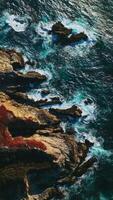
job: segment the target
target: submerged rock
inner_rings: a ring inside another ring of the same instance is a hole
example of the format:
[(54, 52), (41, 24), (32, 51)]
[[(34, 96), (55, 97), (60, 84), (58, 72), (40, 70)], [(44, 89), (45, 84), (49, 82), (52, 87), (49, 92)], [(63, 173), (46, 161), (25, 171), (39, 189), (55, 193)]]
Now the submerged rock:
[[(73, 170), (78, 167), (85, 158), (89, 149), (89, 143), (87, 146), (87, 143), (81, 144), (76, 142), (73, 135), (69, 135), (62, 133), (60, 129), (59, 130), (58, 128), (56, 133), (56, 129), (52, 128), (47, 130), (48, 134), (40, 134), (40, 131), (34, 132), (35, 133), (32, 132), (31, 136), (25, 138), (24, 133), (20, 134), (24, 136), (18, 136), (12, 137), (12, 136), (7, 127), (11, 122), (15, 120), (15, 118), (25, 118), (27, 121), (26, 114), (30, 121), (36, 122), (36, 116), (31, 116), (33, 117), (29, 119), (29, 117), (32, 113), (32, 108), (31, 108), (27, 110), (22, 105), (22, 110), (17, 112), (18, 106), (20, 110), (20, 105), (17, 104), (13, 102), (11, 106), (11, 104), (10, 99), (9, 101), (7, 97), (7, 102), (5, 103), (3, 99), (0, 99), (0, 100), (2, 104), (0, 108), (0, 147), (2, 151), (0, 151), (1, 155), (0, 160), (1, 160), (0, 165), (0, 181), (6, 177), (8, 179), (16, 179), (23, 175), (23, 179), (25, 175), (30, 169), (41, 169), (47, 167), (40, 160), (42, 152), (49, 157), (52, 158), (50, 166), (51, 168), (51, 164), (54, 168), (54, 165), (68, 172)], [(26, 153), (33, 149), (36, 148), (38, 151), (37, 157), (32, 157), (29, 152), (30, 157), (28, 158), (26, 157)], [(18, 173), (16, 173), (16, 176), (14, 175), (16, 170), (18, 165)], [(25, 127), (21, 127), (21, 131), (25, 131)], [(25, 152), (25, 158), (23, 152), (21, 155), (21, 151), (22, 153), (24, 148)], [(6, 174), (6, 168), (8, 168), (8, 174)], [(15, 123), (13, 124), (15, 129), (16, 129)], [(24, 170), (22, 167), (23, 163), (24, 165)], [(4, 149), (6, 146), (8, 149)], [(12, 170), (14, 170), (13, 172), (14, 174), (12, 174)], [(4, 157), (4, 152), (5, 154), (5, 160)], [(11, 173), (10, 170), (10, 165), (11, 167)], [(42, 128), (43, 132), (45, 131)], [(38, 117), (37, 115), (37, 119), (38, 121)], [(47, 161), (50, 162), (50, 160)], [(46, 133), (46, 129), (45, 132)]]
[(47, 89), (45, 89), (41, 91), (42, 96), (45, 96), (49, 94), (51, 92)]
[(81, 32), (76, 34), (72, 32), (72, 29), (69, 29), (62, 24), (63, 23), (59, 22), (55, 23), (52, 27), (52, 30), (48, 32), (50, 33), (48, 34), (52, 34), (54, 36), (52, 37), (57, 36), (54, 40), (54, 43), (62, 45), (69, 45), (73, 43), (83, 41), (81, 40), (85, 41), (89, 38), (88, 37), (84, 32)]

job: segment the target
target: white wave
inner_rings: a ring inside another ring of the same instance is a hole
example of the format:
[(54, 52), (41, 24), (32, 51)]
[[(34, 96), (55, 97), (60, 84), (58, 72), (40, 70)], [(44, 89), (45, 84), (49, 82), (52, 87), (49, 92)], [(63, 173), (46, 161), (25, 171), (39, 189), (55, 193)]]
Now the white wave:
[(32, 68), (31, 66), (27, 65), (26, 65), (24, 69), (20, 70), (20, 72), (23, 72), (21, 73), (26, 74), (28, 72), (32, 71), (40, 73), (41, 75), (45, 75), (46, 76), (48, 81), (52, 78), (52, 75), (50, 71), (49, 70), (45, 70), (38, 68)]
[[(95, 121), (96, 119), (96, 105), (93, 100), (89, 95), (81, 94), (83, 93), (79, 91), (77, 92), (76, 93), (71, 100), (67, 101), (64, 101), (58, 108), (58, 105), (52, 106), (55, 108), (65, 109), (72, 107), (73, 105), (77, 105), (80, 109), (81, 107), (82, 113), (82, 119), (81, 117), (80, 122), (81, 120), (86, 124), (92, 121)], [(86, 105), (84, 101), (86, 98), (90, 98), (92, 101), (92, 103), (87, 105)]]
[(12, 15), (14, 14), (10, 15), (9, 13), (4, 13), (5, 19), (6, 19), (6, 23), (11, 27), (17, 32), (21, 32), (25, 31), (28, 25), (28, 22), (26, 16), (22, 17), (21, 17), (18, 15)]
[(37, 34), (43, 37), (45, 37), (52, 38), (50, 37), (52, 36), (48, 35), (48, 31), (51, 30), (52, 25), (56, 22), (51, 22), (53, 21), (49, 22), (46, 22), (40, 21), (36, 27), (35, 28), (35, 32), (36, 30)]
[(34, 99), (34, 101), (41, 100), (41, 98), (42, 100), (41, 89), (32, 89), (34, 90), (29, 90), (31, 91), (27, 93), (29, 99)]
[(80, 142), (84, 142), (86, 139), (92, 143), (94, 144), (90, 149), (89, 153), (88, 154), (87, 159), (93, 156), (94, 156), (98, 159), (106, 159), (104, 158), (108, 159), (106, 158), (110, 159), (109, 158), (112, 154), (113, 153), (109, 150), (104, 149), (104, 139), (100, 136), (101, 137), (96, 137), (93, 132), (93, 130), (92, 130), (88, 132), (77, 132), (77, 138)]
[[(83, 41), (79, 42), (70, 46), (66, 46), (64, 49), (64, 51), (67, 51), (69, 55), (70, 54), (74, 56), (78, 55), (82, 57), (90, 50), (90, 47), (94, 46), (97, 40), (96, 37), (95, 29), (94, 31), (92, 27), (88, 26), (90, 25), (85, 21), (80, 21), (80, 19), (75, 20), (77, 21), (72, 21), (68, 19), (60, 19), (61, 22), (67, 27), (72, 29), (73, 33), (77, 33), (84, 32), (88, 36), (88, 40), (87, 41)], [(41, 21), (36, 27), (35, 29), (38, 35), (42, 37), (43, 37), (43, 50), (40, 54), (40, 59), (42, 59), (46, 58), (48, 54), (54, 53), (55, 49), (52, 46), (52, 36), (50, 35), (48, 35), (48, 31), (51, 30), (52, 25), (56, 23), (55, 21), (47, 22), (45, 22)], [(73, 47), (76, 47), (76, 51), (73, 51)], [(72, 50), (71, 51), (71, 46), (72, 46)], [(87, 48), (87, 52), (86, 50)]]
[[(76, 21), (72, 21), (68, 19), (61, 19), (61, 22), (67, 27), (71, 29), (72, 29), (73, 33), (76, 33), (83, 32), (87, 34), (90, 40), (95, 41), (96, 41), (96, 34), (92, 27), (90, 27), (86, 21), (82, 21), (82, 19), (80, 22), (80, 19), (76, 19)], [(56, 23), (55, 21), (47, 22), (45, 22), (41, 21), (36, 27), (35, 29), (38, 34), (44, 37), (50, 37), (52, 36), (48, 35), (48, 31), (51, 30), (52, 25)]]

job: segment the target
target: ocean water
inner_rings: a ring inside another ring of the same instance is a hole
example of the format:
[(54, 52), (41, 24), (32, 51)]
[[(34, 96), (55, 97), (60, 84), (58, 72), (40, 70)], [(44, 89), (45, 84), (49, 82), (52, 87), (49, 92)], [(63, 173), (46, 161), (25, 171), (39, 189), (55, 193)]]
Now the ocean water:
[[(59, 96), (63, 101), (61, 107), (65, 108), (75, 104), (79, 105), (83, 111), (83, 116), (87, 116), (75, 122), (62, 122), (61, 126), (65, 129), (71, 126), (76, 132), (76, 138), (83, 142), (86, 138), (95, 143), (90, 151), (88, 157), (95, 155), (99, 161), (94, 166), (72, 186), (68, 188), (64, 187), (66, 194), (65, 200), (113, 200), (113, 1), (111, 0), (106, 1), (104, 0), (97, 1), (97, 0), (34, 0), (0, 0), (0, 47), (11, 48), (16, 49), (24, 54), (25, 59), (29, 58), (31, 60), (36, 62), (35, 70), (46, 74), (48, 78), (47, 82), (42, 84), (42, 88), (49, 88), (51, 91), (51, 95), (48, 95), (48, 99), (52, 96)], [(74, 32), (84, 31), (88, 35), (89, 39), (88, 41), (71, 46), (61, 47), (52, 45), (52, 37), (46, 33), (58, 19), (68, 27), (73, 28)], [(40, 90), (31, 90), (28, 94), (30, 98), (34, 98), (36, 100), (41, 98), (40, 94)], [(92, 99), (93, 103), (90, 105), (85, 106), (84, 101), (87, 97)], [(33, 69), (27, 65), (23, 73), (24, 73)]]

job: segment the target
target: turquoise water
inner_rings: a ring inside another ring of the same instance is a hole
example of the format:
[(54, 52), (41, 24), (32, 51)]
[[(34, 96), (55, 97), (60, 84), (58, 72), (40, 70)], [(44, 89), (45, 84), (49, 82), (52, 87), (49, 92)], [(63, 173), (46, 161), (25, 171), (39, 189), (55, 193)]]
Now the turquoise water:
[[(24, 1), (16, 0), (9, 1), (2, 0), (0, 3), (0, 47), (13, 48), (24, 53), (25, 59), (27, 58), (37, 61), (34, 70), (47, 74), (48, 79), (47, 83), (42, 84), (42, 88), (49, 88), (51, 91), (51, 95), (48, 95), (48, 100), (51, 96), (59, 96), (63, 101), (62, 108), (69, 107), (74, 104), (79, 105), (83, 111), (83, 116), (88, 115), (76, 122), (64, 122), (61, 124), (64, 129), (71, 126), (75, 131), (75, 135), (78, 140), (83, 141), (87, 138), (95, 144), (90, 151), (88, 157), (96, 155), (98, 160), (97, 164), (88, 171), (87, 174), (80, 178), (77, 183), (69, 188), (66, 188), (66, 199), (77, 200), (113, 200), (113, 194), (113, 123), (112, 124), (113, 117), (113, 50), (113, 1), (98, 0), (83, 0), (79, 1), (73, 0), (46, 0), (48, 1), (40, 0), (22, 0)], [(90, 40), (72, 46), (62, 47), (53, 46), (51, 38), (44, 29), (50, 29), (53, 23), (59, 20), (69, 28), (73, 28), (73, 32), (77, 32), (84, 31), (88, 36)], [(39, 90), (31, 90), (28, 95), (36, 100), (41, 98)], [(87, 106), (83, 103), (87, 97), (92, 99), (93, 103)], [(26, 66), (25, 72), (33, 69), (29, 66)]]

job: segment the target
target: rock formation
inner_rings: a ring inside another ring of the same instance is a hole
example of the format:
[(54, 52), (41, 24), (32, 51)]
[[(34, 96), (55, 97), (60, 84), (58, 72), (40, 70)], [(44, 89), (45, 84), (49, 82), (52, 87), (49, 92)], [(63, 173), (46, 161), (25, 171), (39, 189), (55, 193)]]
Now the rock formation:
[(52, 37), (57, 36), (53, 41), (55, 44), (66, 45), (70, 45), (70, 44), (82, 41), (86, 41), (88, 38), (88, 36), (83, 32), (78, 33), (76, 34), (72, 32), (72, 29), (68, 29), (67, 27), (65, 27), (60, 21), (56, 23), (52, 26), (51, 32), (50, 30), (48, 33), (53, 35), (54, 36)]
[[(92, 166), (95, 161), (94, 157), (87, 161), (85, 161), (89, 148), (93, 145), (88, 140), (83, 143), (77, 142), (75, 136), (72, 134), (68, 134), (68, 132), (64, 132), (60, 125), (60, 121), (59, 116), (64, 115), (64, 116), (81, 117), (82, 111), (76, 106), (72, 106), (72, 108), (66, 109), (52, 109), (48, 110), (41, 107), (38, 103), (28, 100), (26, 93), (17, 92), (17, 84), (19, 84), (20, 88), (29, 83), (36, 84), (38, 85), (41, 81), (46, 81), (46, 76), (33, 72), (29, 72), (24, 75), (18, 72), (17, 69), (24, 66), (24, 61), (21, 55), (13, 50), (14, 51), (9, 51), (1, 50), (0, 53), (0, 83), (2, 84), (0, 87), (1, 90), (0, 95), (0, 185), (4, 188), (0, 193), (0, 199), (8, 199), (10, 194), (2, 191), (5, 191), (10, 186), (13, 192), (15, 185), (19, 180), (24, 186), (24, 193), (21, 199), (40, 199), (38, 200), (49, 199), (59, 196), (62, 197), (61, 191), (59, 190), (59, 186), (71, 182), (86, 172), (88, 168)], [(30, 179), (32, 184), (35, 184), (42, 188), (37, 195), (34, 195), (30, 187)], [(52, 103), (58, 102), (59, 98), (54, 97)], [(33, 181), (32, 181), (35, 172), (37, 178)], [(47, 179), (43, 176), (46, 172)], [(66, 34), (69, 32), (65, 29)], [(7, 88), (11, 86), (9, 91)], [(47, 180), (51, 180), (49, 182), (46, 183)]]
[(55, 113), (53, 114), (58, 115), (61, 117), (62, 115), (65, 116), (70, 116), (74, 118), (81, 117), (82, 115), (82, 111), (78, 106), (74, 105), (72, 107), (65, 109), (55, 109), (53, 108), (49, 109), (51, 113)]
[(0, 50), (0, 89), (2, 90), (6, 90), (8, 88), (13, 88), (13, 90), (17, 89), (18, 88), (22, 89), (22, 90), (28, 87), (29, 87), (30, 83), (36, 84), (37, 85), (41, 82), (46, 80), (46, 76), (41, 74), (37, 72), (28, 72), (25, 74), (18, 72), (17, 69), (20, 68), (24, 67), (24, 61), (20, 53), (16, 53), (14, 50), (10, 51)]

